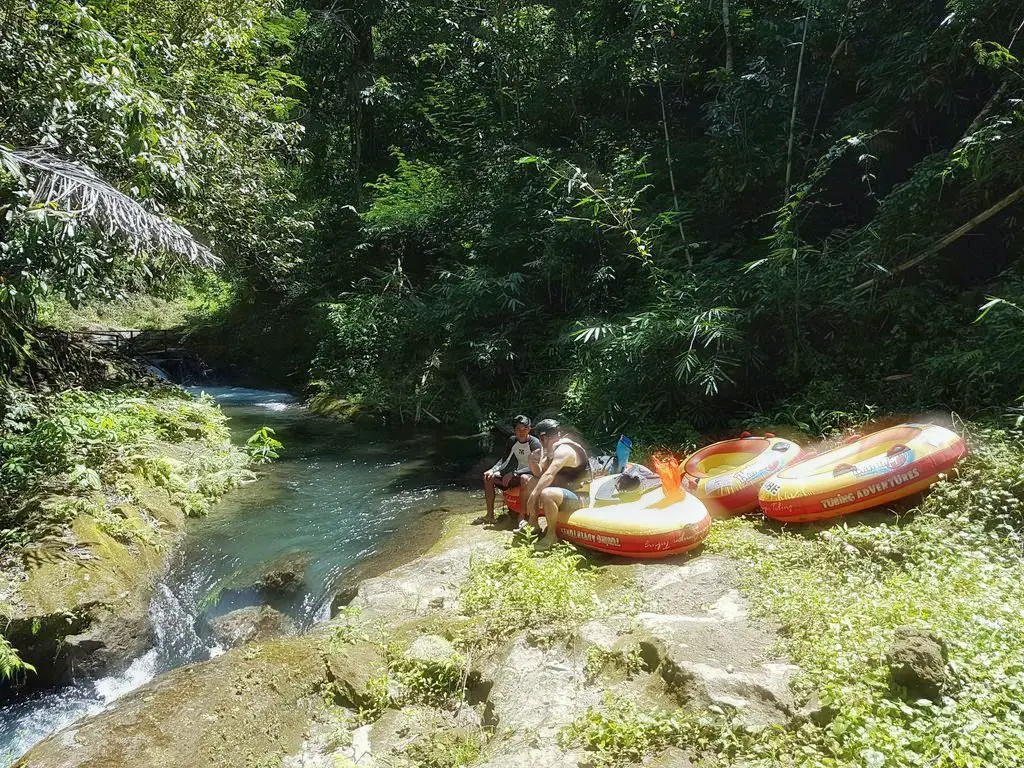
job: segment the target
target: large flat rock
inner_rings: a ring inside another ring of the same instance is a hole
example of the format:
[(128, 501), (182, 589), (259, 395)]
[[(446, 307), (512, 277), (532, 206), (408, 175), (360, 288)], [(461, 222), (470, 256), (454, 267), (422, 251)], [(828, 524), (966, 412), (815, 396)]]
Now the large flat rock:
[(137, 766), (152, 768), (237, 768), (250, 765), (264, 766), (298, 751), (310, 722), (326, 708), (319, 688), (325, 677), (324, 662), (315, 644), (301, 638), (289, 638), (236, 649), (212, 661), (180, 668), (171, 672), (117, 701), (113, 707), (45, 739), (14, 766), (18, 768), (107, 768)]
[(502, 540), (494, 536), (482, 536), (478, 529), (471, 529), (467, 535), (470, 540), (438, 554), (426, 556), (380, 576), (368, 579), (361, 583), (350, 605), (361, 609), (364, 617), (384, 619), (391, 623), (399, 623), (439, 612), (457, 613), (462, 586), (469, 574), (471, 558), (496, 558), (503, 549)]

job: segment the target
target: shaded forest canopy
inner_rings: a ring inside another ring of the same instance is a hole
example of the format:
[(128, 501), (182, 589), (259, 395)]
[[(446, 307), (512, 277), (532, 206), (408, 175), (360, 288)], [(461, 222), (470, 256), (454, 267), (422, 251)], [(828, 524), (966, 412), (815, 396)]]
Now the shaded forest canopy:
[[(355, 10), (331, 1), (6, 0), (0, 8), (0, 351), (9, 379), (32, 373), (38, 301), (57, 292), (78, 303), (138, 290), (179, 290), (184, 266), (217, 258), (232, 295), (194, 331), (196, 343), (264, 382), (303, 387), (321, 404), (391, 418), (479, 422), (514, 409), (559, 411), (596, 436), (639, 425), (665, 441), (735, 418), (782, 414), (818, 429), (868, 408), (1005, 412), (1021, 394), (1021, 202), (1024, 186), (1022, 6), (993, 0), (910, 3), (815, 0), (800, 2), (640, 2), (467, 3), (448, 0), (361, 3)], [(91, 170), (101, 205), (83, 214), (80, 199), (52, 184), (69, 161)], [(118, 214), (114, 191), (161, 221)], [(193, 246), (160, 229), (177, 224), (192, 232)]]

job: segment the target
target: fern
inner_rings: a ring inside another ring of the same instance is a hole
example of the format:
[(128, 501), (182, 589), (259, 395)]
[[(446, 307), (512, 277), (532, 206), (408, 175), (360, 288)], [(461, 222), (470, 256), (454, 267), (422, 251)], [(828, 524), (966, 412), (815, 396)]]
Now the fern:
[(26, 662), (21, 659), (17, 651), (8, 641), (4, 635), (0, 634), (0, 680), (10, 680), (20, 673), (30, 672), (35, 673), (37, 670), (33, 665)]

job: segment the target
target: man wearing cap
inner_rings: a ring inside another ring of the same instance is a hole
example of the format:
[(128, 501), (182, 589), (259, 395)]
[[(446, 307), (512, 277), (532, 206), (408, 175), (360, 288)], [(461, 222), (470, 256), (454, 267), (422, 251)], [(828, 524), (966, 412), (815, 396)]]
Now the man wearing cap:
[(544, 419), (535, 426), (534, 432), (539, 439), (543, 449), (543, 457), (534, 456), (531, 463), (536, 479), (529, 484), (529, 495), (524, 506), (530, 525), (537, 527), (539, 510), (544, 509), (547, 525), (544, 538), (538, 544), (538, 548), (548, 549), (556, 542), (559, 517), (585, 506), (585, 496), (579, 493), (581, 486), (590, 479), (590, 467), (586, 449), (581, 445), (564, 434), (558, 420)]
[(506, 489), (521, 486), (523, 510), (528, 500), (528, 489), (527, 482), (531, 474), (530, 457), (533, 452), (542, 450), (540, 440), (530, 434), (531, 421), (526, 415), (517, 415), (514, 420), (514, 435), (509, 438), (503, 454), (504, 458), (483, 474), (483, 479), (487, 509), (486, 514), (479, 522), (494, 522), (495, 490), (496, 485)]

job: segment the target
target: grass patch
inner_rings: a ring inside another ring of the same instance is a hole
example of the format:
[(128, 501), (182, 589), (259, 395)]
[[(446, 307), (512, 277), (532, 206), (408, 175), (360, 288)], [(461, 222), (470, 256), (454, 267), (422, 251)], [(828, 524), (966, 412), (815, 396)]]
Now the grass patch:
[(550, 637), (569, 634), (596, 614), (599, 606), (595, 585), (597, 576), (586, 560), (569, 545), (561, 543), (546, 553), (536, 553), (529, 547), (510, 547), (500, 557), (488, 561), (474, 560), (470, 565), (470, 574), (461, 594), (461, 611), (475, 620), (469, 628), (477, 633), (476, 640), (485, 643), (506, 639), (516, 632), (526, 629), (541, 630)]
[[(1024, 616), (1019, 597), (1024, 571), (1019, 525), (1024, 518), (1024, 440), (1019, 432), (974, 429), (969, 436), (971, 453), (954, 475), (938, 483), (913, 512), (872, 525), (858, 515), (831, 527), (794, 527), (783, 533), (765, 523), (742, 519), (716, 522), (706, 550), (726, 554), (744, 562), (751, 613), (781, 623), (783, 650), (803, 669), (796, 682), (798, 696), (814, 692), (837, 714), (830, 723), (746, 734), (719, 723), (718, 735), (700, 730), (697, 748), (747, 765), (838, 766), (927, 766), (931, 768), (1012, 767), (1024, 763)], [(568, 731), (566, 736), (608, 762), (637, 759), (669, 744), (694, 748), (692, 730), (676, 726), (675, 715), (649, 714), (615, 706), (590, 714)], [(951, 681), (940, 700), (904, 701), (899, 690), (891, 691), (885, 657), (897, 626), (909, 625), (937, 632), (950, 646)]]
[(485, 739), (480, 732), (464, 730), (439, 732), (413, 742), (406, 748), (405, 755), (416, 768), (465, 768), (475, 763), (481, 754)]
[(607, 651), (597, 646), (592, 646), (587, 649), (584, 666), (584, 677), (589, 682), (593, 682), (599, 678), (606, 668), (611, 667), (619, 672), (627, 679), (632, 679), (650, 670), (648, 668), (639, 645), (635, 645), (620, 651)]
[(720, 713), (700, 714), (680, 709), (669, 711), (644, 711), (631, 700), (606, 695), (603, 707), (591, 709), (559, 733), (558, 741), (565, 748), (582, 748), (594, 755), (594, 764), (602, 766), (620, 766), (638, 763), (646, 757), (661, 752), (672, 745), (697, 753), (713, 753), (726, 757), (736, 752), (749, 735), (732, 728)]
[(463, 697), (466, 678), (468, 673), (466, 660), (459, 653), (453, 653), (448, 659), (428, 661), (410, 658), (401, 652), (392, 651), (386, 654), (389, 676), (398, 683), (401, 696), (398, 706), (408, 703), (419, 703), (440, 709), (453, 709)]

